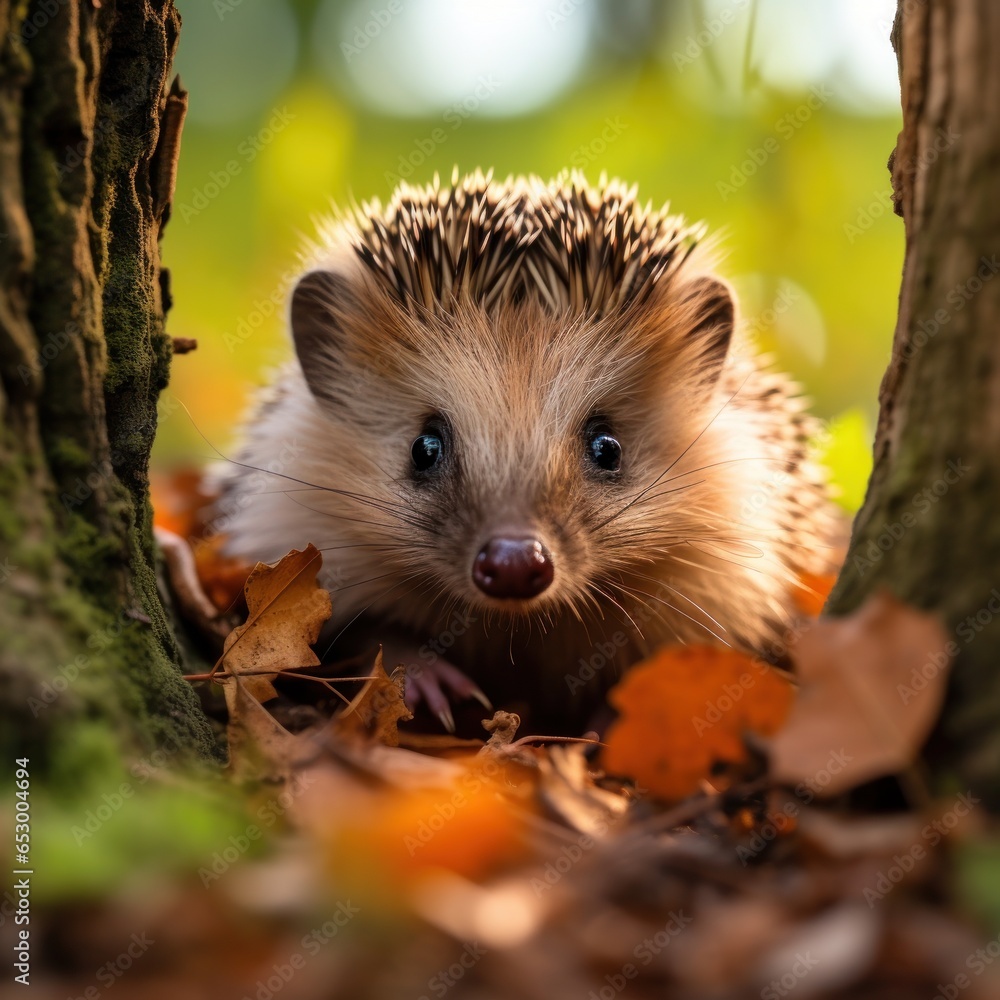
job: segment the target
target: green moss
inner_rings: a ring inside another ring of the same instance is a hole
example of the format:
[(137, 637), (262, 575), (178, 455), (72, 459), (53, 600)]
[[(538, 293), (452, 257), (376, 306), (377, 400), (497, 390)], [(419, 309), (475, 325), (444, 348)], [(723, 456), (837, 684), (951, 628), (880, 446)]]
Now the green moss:
[(47, 452), (51, 459), (68, 470), (76, 470), (80, 474), (92, 471), (92, 455), (76, 440), (63, 436), (59, 436), (47, 441)]
[[(165, 786), (149, 779), (151, 760), (123, 767), (122, 762), (92, 759), (92, 777), (71, 795), (42, 794), (33, 813), (33, 852), (38, 868), (47, 874), (37, 885), (38, 901), (94, 898), (121, 889), (122, 885), (165, 875), (190, 874), (211, 865), (214, 853), (230, 848), (232, 838), (244, 838), (249, 819), (242, 804), (232, 790), (182, 779), (178, 785)], [(250, 846), (259, 853), (263, 842), (253, 841)], [(159, 756), (169, 761), (168, 751)]]
[(63, 561), (74, 569), (80, 581), (105, 603), (114, 599), (113, 581), (108, 577), (107, 567), (119, 559), (122, 551), (121, 541), (113, 536), (102, 531), (81, 514), (75, 512), (65, 517), (62, 531), (56, 541), (56, 550)]
[[(23, 54), (34, 64), (21, 101), (10, 109), (23, 124), (22, 182), (35, 248), (28, 315), (39, 345), (53, 333), (60, 349), (47, 355), (40, 399), (26, 402), (20, 421), (0, 419), (0, 550), (18, 570), (0, 601), (0, 749), (33, 758), (33, 776), (64, 794), (110, 777), (123, 752), (149, 751), (168, 742), (182, 755), (220, 756), (213, 733), (192, 689), (179, 673), (180, 654), (156, 588), (146, 472), (154, 432), (157, 391), (167, 382), (168, 352), (159, 301), (156, 232), (148, 173), (157, 132), (147, 126), (158, 110), (157, 82), (167, 75), (177, 27), (172, 15), (140, 4), (121, 5), (114, 18), (55, 18)], [(92, 160), (60, 171), (67, 147), (80, 137), (96, 110), (103, 127), (95, 134)], [(0, 259), (0, 283), (23, 287), (24, 276)], [(13, 427), (40, 426), (41, 440), (26, 437)], [(147, 98), (120, 105), (121, 95), (138, 95), (152, 81)]]

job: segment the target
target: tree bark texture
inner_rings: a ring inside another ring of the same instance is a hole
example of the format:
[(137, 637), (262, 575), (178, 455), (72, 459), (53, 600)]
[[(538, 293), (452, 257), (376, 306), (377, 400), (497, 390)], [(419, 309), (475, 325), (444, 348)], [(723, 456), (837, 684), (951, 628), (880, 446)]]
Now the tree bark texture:
[(166, 86), (181, 21), (170, 0), (0, 0), (0, 742), (9, 756), (34, 756), (36, 765), (72, 770), (87, 747), (109, 748), (122, 735), (142, 749), (168, 744), (211, 754), (214, 744), (207, 721), (178, 669), (179, 653), (156, 586), (147, 472), (159, 392), (167, 383), (171, 346), (164, 327), (168, 274), (160, 268), (158, 239), (168, 211), (184, 95)]
[[(881, 387), (873, 472), (865, 502), (856, 520), (848, 556), (828, 609), (835, 614), (848, 611), (883, 586), (911, 604), (939, 611), (951, 636), (946, 652), (956, 656), (944, 718), (926, 756), (938, 778), (986, 794), (994, 806), (1000, 805), (1000, 462), (1000, 102), (1000, 6), (990, 0), (900, 0), (893, 38), (900, 66), (903, 125), (891, 162), (896, 209), (905, 222), (906, 246), (898, 316), (890, 363)], [(922, 672), (934, 673), (943, 659), (932, 656)]]

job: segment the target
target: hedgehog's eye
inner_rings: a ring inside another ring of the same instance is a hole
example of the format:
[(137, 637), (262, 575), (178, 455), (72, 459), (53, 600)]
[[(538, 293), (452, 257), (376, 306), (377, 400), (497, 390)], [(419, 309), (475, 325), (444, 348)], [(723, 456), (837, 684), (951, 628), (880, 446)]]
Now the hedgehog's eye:
[(436, 433), (430, 432), (421, 435), (415, 439), (411, 447), (411, 455), (414, 467), (417, 471), (425, 472), (431, 469), (441, 461), (444, 449), (443, 441), (440, 435)]
[(606, 424), (600, 423), (595, 423), (588, 426), (586, 433), (587, 454), (590, 460), (600, 469), (607, 472), (618, 472), (621, 466), (622, 449), (618, 440), (610, 431)]

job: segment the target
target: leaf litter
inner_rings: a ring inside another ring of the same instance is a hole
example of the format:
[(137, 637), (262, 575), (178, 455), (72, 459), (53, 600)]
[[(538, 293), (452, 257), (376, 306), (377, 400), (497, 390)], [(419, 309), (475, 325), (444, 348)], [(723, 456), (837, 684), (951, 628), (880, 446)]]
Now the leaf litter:
[[(619, 714), (598, 754), (590, 741), (551, 742), (518, 736), (519, 718), (500, 711), (485, 719), (482, 741), (399, 730), (408, 717), (402, 670), (377, 658), (363, 680), (334, 678), (311, 649), (330, 613), (329, 594), (315, 583), (322, 556), (312, 545), (270, 567), (257, 566), (246, 583), (247, 622), (232, 631), (209, 680), (225, 692), (232, 776), (247, 789), (248, 801), (280, 803), (280, 816), (261, 856), (248, 851), (210, 887), (176, 879), (164, 897), (142, 901), (143, 918), (164, 943), (157, 964), (120, 982), (115, 996), (207, 996), (373, 998), (449, 996), (500, 1000), (638, 997), (701, 998), (992, 998), (1000, 995), (1000, 963), (974, 959), (985, 935), (964, 914), (947, 878), (949, 853), (989, 824), (973, 795), (935, 802), (923, 787), (918, 755), (944, 700), (947, 667), (928, 677), (925, 665), (948, 641), (934, 617), (877, 594), (851, 616), (816, 620), (791, 649), (791, 673), (731, 650), (692, 646), (662, 650), (630, 671), (608, 698)], [(287, 677), (338, 692), (331, 711), (296, 731), (283, 723), (280, 689)], [(875, 810), (856, 794), (878, 777), (903, 789), (898, 810)], [(121, 927), (124, 902), (116, 897), (98, 907), (96, 928)], [(819, 611), (818, 583), (804, 581), (803, 613)], [(199, 906), (197, 945), (175, 926)]]

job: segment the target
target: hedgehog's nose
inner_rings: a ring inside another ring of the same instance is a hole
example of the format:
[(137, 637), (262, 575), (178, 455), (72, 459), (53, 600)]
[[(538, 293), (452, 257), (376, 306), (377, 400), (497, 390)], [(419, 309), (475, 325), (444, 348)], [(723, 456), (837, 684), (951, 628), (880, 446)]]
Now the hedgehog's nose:
[(472, 575), (476, 586), (487, 595), (497, 598), (511, 598), (527, 599), (532, 598), (543, 592), (552, 583), (554, 572), (550, 554), (538, 539), (528, 537), (496, 537), (489, 540), (478, 553), (474, 561)]

